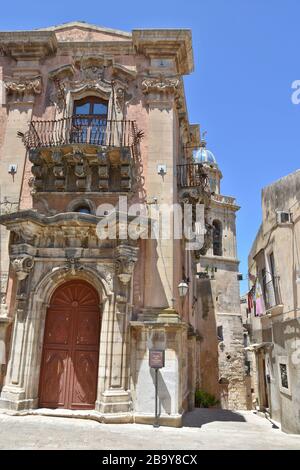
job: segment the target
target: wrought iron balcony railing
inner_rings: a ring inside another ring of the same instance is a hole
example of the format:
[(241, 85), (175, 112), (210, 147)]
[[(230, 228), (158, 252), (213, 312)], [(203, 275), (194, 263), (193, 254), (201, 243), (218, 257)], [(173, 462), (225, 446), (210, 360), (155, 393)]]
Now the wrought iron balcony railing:
[(136, 144), (139, 136), (136, 130), (135, 121), (123, 120), (109, 120), (96, 115), (91, 116), (83, 115), (75, 115), (70, 117), (54, 120), (34, 120), (30, 122), (29, 129), (25, 134), (19, 133), (27, 149), (31, 149), (45, 147), (51, 147), (75, 144), (85, 144), (109, 147), (130, 147)]
[(185, 164), (177, 165), (177, 183), (180, 188), (201, 187), (206, 190), (209, 190), (209, 184), (208, 177), (204, 169), (202, 164), (196, 163), (189, 163)]

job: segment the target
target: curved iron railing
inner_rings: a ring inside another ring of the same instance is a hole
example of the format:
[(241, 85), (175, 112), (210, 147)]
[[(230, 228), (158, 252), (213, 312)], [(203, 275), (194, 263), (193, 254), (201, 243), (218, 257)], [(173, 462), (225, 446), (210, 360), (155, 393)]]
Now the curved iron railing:
[(109, 120), (100, 116), (75, 115), (70, 117), (54, 120), (32, 120), (29, 125), (29, 130), (24, 134), (18, 133), (27, 149), (43, 147), (52, 147), (73, 144), (86, 144), (113, 147), (130, 147), (135, 144), (137, 139), (135, 122), (127, 120)]
[(204, 188), (209, 189), (208, 177), (206, 173), (203, 168), (203, 165), (198, 163), (189, 163), (185, 164), (177, 165), (177, 182), (178, 186), (182, 188), (199, 187), (199, 186)]

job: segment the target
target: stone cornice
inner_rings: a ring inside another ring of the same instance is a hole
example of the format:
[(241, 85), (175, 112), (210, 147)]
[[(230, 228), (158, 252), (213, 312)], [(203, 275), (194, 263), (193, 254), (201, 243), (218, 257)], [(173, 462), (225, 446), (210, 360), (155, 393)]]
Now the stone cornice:
[(212, 262), (212, 264), (217, 265), (223, 262), (230, 263), (234, 264), (239, 265), (240, 261), (236, 258), (223, 256), (219, 256), (204, 254), (206, 255), (201, 255), (201, 260), (208, 260)]
[(97, 31), (106, 34), (115, 36), (119, 36), (121, 38), (131, 38), (131, 33), (124, 31), (115, 29), (107, 28), (100, 26), (95, 25), (80, 21), (72, 21), (74, 22), (69, 22), (58, 25), (48, 27), (44, 28), (39, 28), (38, 31), (56, 31), (58, 32), (74, 28), (78, 28), (86, 30)]
[(69, 212), (67, 213), (62, 213), (52, 216), (46, 216), (38, 213), (38, 212), (28, 209), (30, 210), (26, 210), (0, 216), (0, 224), (4, 225), (9, 229), (13, 228), (16, 224), (24, 224), (28, 229), (31, 227), (36, 227), (36, 229), (51, 225), (78, 226), (78, 225), (87, 226), (96, 225), (103, 217), (98, 217), (91, 214), (85, 214)]
[(137, 29), (132, 31), (133, 44), (137, 52), (145, 55), (149, 57), (153, 57), (157, 56), (162, 57), (175, 57), (178, 73), (183, 74), (188, 74), (192, 72), (194, 68), (191, 31), (187, 29), (155, 29), (143, 30)]
[(10, 56), (16, 59), (28, 59), (33, 58), (42, 59), (49, 55), (53, 54), (57, 48), (57, 42), (55, 34), (53, 32), (33, 31), (15, 31), (11, 32), (0, 32), (0, 48), (6, 56)]
[(230, 196), (225, 196), (217, 194), (213, 194), (211, 200), (212, 200), (212, 204), (217, 206), (226, 207), (230, 209), (235, 212), (236, 210), (237, 212), (240, 208), (241, 207), (237, 205), (236, 202), (235, 198)]

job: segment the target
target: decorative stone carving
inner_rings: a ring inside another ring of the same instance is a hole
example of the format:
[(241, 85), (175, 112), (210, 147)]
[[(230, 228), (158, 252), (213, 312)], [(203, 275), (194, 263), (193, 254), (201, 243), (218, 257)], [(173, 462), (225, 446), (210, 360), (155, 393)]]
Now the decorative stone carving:
[(34, 263), (34, 258), (28, 255), (24, 255), (19, 257), (12, 260), (11, 262), (14, 269), (16, 273), (18, 280), (20, 281), (26, 278), (30, 272), (33, 267)]
[(102, 64), (102, 66), (92, 65), (82, 65), (81, 68), (82, 79), (85, 80), (93, 80), (91, 81), (97, 80), (95, 81), (101, 80), (102, 82), (104, 75), (105, 68)]
[(33, 149), (31, 149), (29, 153), (29, 158), (30, 162), (34, 164), (35, 165), (39, 165), (43, 162), (42, 161), (39, 150)]
[(162, 76), (158, 77), (160, 78), (147, 78), (142, 81), (142, 90), (144, 94), (155, 93), (175, 93), (177, 89), (179, 86), (180, 82), (178, 79), (174, 78), (169, 78)]
[(65, 174), (64, 173), (64, 167), (61, 165), (55, 165), (53, 168), (53, 173), (55, 177), (60, 178), (64, 178)]
[(100, 264), (102, 265), (98, 265), (97, 270), (101, 273), (107, 284), (111, 292), (112, 290), (113, 292), (113, 284), (114, 270), (114, 266), (110, 266), (104, 265)]
[(57, 150), (54, 150), (52, 153), (52, 159), (55, 164), (61, 164), (62, 162), (63, 155), (61, 151)]
[(122, 149), (120, 154), (121, 170), (120, 172), (121, 176), (121, 189), (124, 190), (130, 190), (131, 188), (131, 153), (129, 149)]
[(69, 257), (71, 258), (67, 258), (67, 263), (64, 267), (64, 270), (68, 272), (73, 275), (76, 275), (77, 272), (83, 270), (83, 266), (80, 263), (79, 258), (75, 257)]
[(196, 215), (195, 212), (196, 204), (204, 204), (205, 208), (204, 223), (205, 227), (205, 231), (203, 239), (203, 245), (199, 250), (195, 250), (194, 253), (195, 259), (199, 259), (201, 255), (205, 255), (207, 251), (211, 246), (212, 242), (212, 228), (208, 221), (207, 215), (207, 211), (211, 203), (211, 194), (207, 176), (207, 175), (204, 169), (202, 174), (201, 174), (198, 182), (200, 186), (194, 187), (186, 188), (179, 193), (179, 198), (182, 204), (191, 204), (193, 207), (193, 221), (195, 222)]
[(130, 178), (130, 165), (122, 165), (121, 168), (121, 175), (122, 181), (125, 177), (125, 179)]
[(74, 172), (77, 177), (76, 184), (77, 189), (81, 191), (86, 189), (86, 169), (83, 164), (83, 163), (79, 162), (81, 163), (77, 163), (74, 168)]
[(120, 154), (120, 158), (121, 164), (128, 164), (130, 162), (131, 158), (131, 154), (130, 149), (126, 148), (122, 148)]
[(86, 175), (85, 168), (84, 170), (84, 165), (82, 164), (77, 164), (74, 169), (75, 175), (79, 177), (80, 178), (84, 178)]
[(54, 78), (53, 81), (54, 85), (54, 89), (50, 95), (50, 102), (56, 106), (59, 112), (61, 112), (65, 109), (66, 105), (66, 100), (67, 88), (65, 83), (61, 80), (57, 78)]
[(56, 105), (59, 111), (61, 112), (65, 109), (66, 105), (67, 83), (68, 80), (72, 79), (75, 73), (75, 69), (71, 64), (67, 64), (58, 68), (54, 70), (49, 73), (49, 78), (53, 81), (54, 89), (50, 95), (50, 102)]
[(108, 156), (107, 152), (101, 151), (97, 153), (97, 156), (100, 164), (105, 164), (105, 166), (108, 162)]
[(42, 90), (42, 82), (41, 77), (19, 77), (21, 78), (12, 79), (5, 81), (5, 87), (9, 94), (15, 93), (20, 95), (29, 94), (33, 95), (37, 94), (41, 94)]
[(138, 258), (137, 255), (139, 248), (124, 244), (120, 244), (116, 249), (115, 269), (118, 277), (123, 284), (128, 284), (130, 280), (134, 270), (134, 266)]
[(42, 166), (37, 165), (33, 165), (35, 166), (32, 166), (31, 171), (35, 178), (41, 178), (42, 174)]
[(109, 170), (107, 165), (105, 166), (99, 166), (98, 173), (98, 174), (101, 180), (102, 179), (107, 179), (109, 176)]
[(213, 230), (212, 226), (205, 221), (205, 226), (206, 232), (204, 235), (204, 242), (202, 247), (200, 250), (196, 250), (195, 253), (195, 258), (198, 259), (200, 258), (200, 255), (205, 255), (210, 247), (212, 246), (213, 236)]
[[(8, 272), (2, 272), (0, 275), (0, 308), (6, 305), (6, 294), (8, 278)], [(1, 310), (0, 312), (0, 317), (1, 315)]]
[(118, 112), (123, 112), (125, 101), (125, 92), (122, 88), (118, 87), (116, 91), (116, 107)]
[(101, 151), (97, 153), (97, 156), (99, 164), (98, 168), (99, 182), (99, 189), (102, 190), (108, 190), (109, 186), (109, 162), (108, 153), (106, 152)]

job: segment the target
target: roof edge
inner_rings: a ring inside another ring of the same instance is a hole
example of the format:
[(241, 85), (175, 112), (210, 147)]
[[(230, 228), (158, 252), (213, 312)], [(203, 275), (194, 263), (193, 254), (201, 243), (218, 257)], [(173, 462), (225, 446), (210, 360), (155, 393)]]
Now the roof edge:
[(82, 21), (71, 21), (73, 22), (69, 22), (56, 25), (44, 28), (37, 28), (33, 31), (57, 31), (66, 29), (74, 27), (78, 27), (92, 30), (109, 34), (114, 34), (118, 36), (126, 37), (127, 38), (131, 38), (132, 34), (128, 32), (110, 28), (99, 26)]

